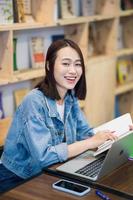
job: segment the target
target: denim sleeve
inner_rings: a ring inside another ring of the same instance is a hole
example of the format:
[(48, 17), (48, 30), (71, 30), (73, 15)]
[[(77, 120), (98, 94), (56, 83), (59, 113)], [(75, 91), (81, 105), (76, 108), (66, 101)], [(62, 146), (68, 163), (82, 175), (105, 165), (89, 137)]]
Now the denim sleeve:
[(84, 114), (80, 108), (78, 110), (77, 125), (77, 138), (78, 142), (80, 140), (87, 139), (87, 138), (92, 136), (94, 135), (93, 130), (93, 129), (94, 128), (90, 127), (89, 123), (88, 123), (86, 118)]

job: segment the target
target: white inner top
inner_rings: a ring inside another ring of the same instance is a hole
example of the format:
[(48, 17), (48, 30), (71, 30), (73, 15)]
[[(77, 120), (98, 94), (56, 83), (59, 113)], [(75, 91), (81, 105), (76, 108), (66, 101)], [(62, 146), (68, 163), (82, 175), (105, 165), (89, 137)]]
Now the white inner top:
[(57, 110), (60, 116), (62, 121), (64, 121), (64, 103), (61, 105), (57, 103), (56, 102)]

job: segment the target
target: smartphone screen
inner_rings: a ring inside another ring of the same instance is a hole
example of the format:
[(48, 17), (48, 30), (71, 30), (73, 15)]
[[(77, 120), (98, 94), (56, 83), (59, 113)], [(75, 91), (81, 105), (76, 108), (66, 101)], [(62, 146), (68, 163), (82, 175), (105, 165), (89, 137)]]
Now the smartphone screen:
[(76, 195), (81, 196), (89, 192), (90, 190), (90, 188), (86, 186), (80, 184), (65, 180), (61, 180), (57, 181), (57, 182), (53, 184), (53, 188), (55, 188), (62, 191), (71, 193)]
[(88, 188), (81, 185), (79, 185), (75, 183), (64, 181), (63, 180), (61, 181), (56, 184), (57, 186), (65, 188), (71, 190), (78, 192), (82, 192), (86, 190)]

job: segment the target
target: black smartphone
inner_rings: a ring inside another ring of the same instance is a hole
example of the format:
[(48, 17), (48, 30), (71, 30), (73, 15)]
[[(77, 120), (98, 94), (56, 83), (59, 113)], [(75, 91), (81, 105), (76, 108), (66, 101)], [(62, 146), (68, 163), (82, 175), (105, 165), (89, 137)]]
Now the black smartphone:
[(52, 184), (52, 187), (56, 189), (61, 191), (70, 193), (78, 196), (82, 196), (86, 194), (90, 191), (90, 187), (83, 185), (70, 181), (61, 179), (61, 180), (58, 181)]

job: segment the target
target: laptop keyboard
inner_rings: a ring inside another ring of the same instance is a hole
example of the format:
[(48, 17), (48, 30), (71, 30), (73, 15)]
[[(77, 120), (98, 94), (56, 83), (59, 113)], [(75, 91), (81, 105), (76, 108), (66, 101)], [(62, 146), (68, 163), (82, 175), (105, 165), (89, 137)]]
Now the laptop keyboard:
[(94, 178), (96, 176), (97, 176), (100, 170), (105, 157), (105, 155), (102, 155), (101, 157), (89, 164), (80, 169), (75, 172), (76, 173), (87, 176)]

